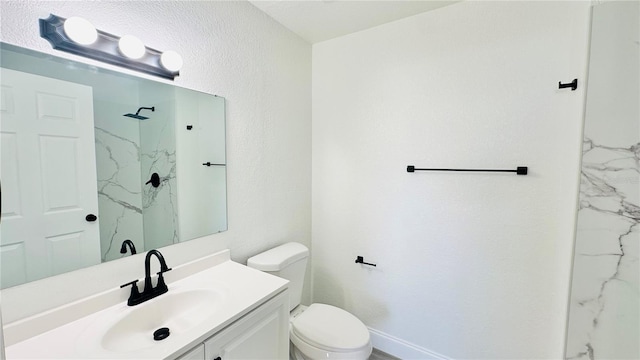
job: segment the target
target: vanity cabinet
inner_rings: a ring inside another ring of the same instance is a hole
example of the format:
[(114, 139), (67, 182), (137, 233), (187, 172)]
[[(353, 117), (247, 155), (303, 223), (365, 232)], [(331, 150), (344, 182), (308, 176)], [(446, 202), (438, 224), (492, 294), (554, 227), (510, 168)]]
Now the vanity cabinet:
[(254, 360), (263, 359), (267, 360), (280, 359), (288, 359), (289, 355), (289, 315), (288, 292), (284, 291), (223, 329), (199, 345), (177, 359), (178, 360), (242, 360), (250, 359)]
[(199, 345), (189, 351), (178, 358), (175, 360), (201, 360), (205, 358), (205, 349), (204, 344), (199, 344)]
[[(169, 275), (182, 277), (170, 279), (170, 289), (168, 293), (136, 306), (129, 306), (121, 300), (127, 296), (126, 290), (118, 288), (73, 303), (3, 327), (6, 355), (7, 359), (62, 359), (66, 360), (99, 359), (149, 359), (178, 360), (288, 359), (289, 295), (286, 280), (230, 261), (228, 249), (176, 267)], [(171, 336), (162, 342), (155, 342), (150, 332), (165, 326), (173, 330)]]

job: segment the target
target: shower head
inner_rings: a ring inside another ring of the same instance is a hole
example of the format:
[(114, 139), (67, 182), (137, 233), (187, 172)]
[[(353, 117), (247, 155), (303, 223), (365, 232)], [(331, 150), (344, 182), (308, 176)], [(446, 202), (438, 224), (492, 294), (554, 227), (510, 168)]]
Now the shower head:
[(145, 120), (149, 118), (147, 117), (135, 114), (127, 113), (129, 114), (124, 114), (123, 116), (134, 118), (140, 120)]
[(155, 111), (155, 107), (140, 107), (136, 113), (134, 114), (129, 113), (122, 115), (124, 116), (134, 118), (140, 120), (145, 120), (149, 118), (144, 116), (139, 115), (140, 111), (144, 109), (149, 110), (150, 110), (153, 112)]

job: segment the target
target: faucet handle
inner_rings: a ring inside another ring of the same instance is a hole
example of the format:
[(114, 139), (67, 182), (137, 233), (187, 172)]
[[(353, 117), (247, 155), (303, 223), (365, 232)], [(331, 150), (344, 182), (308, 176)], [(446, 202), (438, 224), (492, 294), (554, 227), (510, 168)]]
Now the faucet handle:
[(165, 293), (169, 290), (164, 280), (163, 273), (167, 271), (171, 271), (170, 267), (168, 270), (157, 272), (158, 277), (156, 287), (156, 288), (152, 289), (159, 295)]
[(172, 268), (167, 268), (167, 269), (159, 271), (157, 274), (157, 275), (161, 275), (161, 274), (172, 270)]
[(135, 280), (128, 283), (121, 285), (120, 288), (123, 288), (127, 286), (131, 285), (131, 290), (130, 299), (135, 298), (140, 296), (139, 290), (137, 284), (138, 280)]
[(163, 273), (167, 272), (172, 270), (172, 268), (169, 268), (165, 270), (161, 270), (161, 271), (157, 273), (158, 277), (157, 283), (157, 287), (161, 289), (163, 288), (167, 288), (166, 284), (164, 280)]
[(130, 285), (132, 286), (132, 290), (134, 287), (137, 291), (137, 287), (136, 283), (138, 282), (137, 278), (136, 280), (130, 282), (119, 286), (121, 287), (119, 288), (123, 288)]
[(127, 286), (131, 285), (131, 291), (127, 304), (130, 306), (136, 305), (140, 299), (141, 295), (138, 288), (136, 282), (137, 284), (138, 280), (135, 280), (128, 283), (121, 285), (120, 288), (123, 288)]

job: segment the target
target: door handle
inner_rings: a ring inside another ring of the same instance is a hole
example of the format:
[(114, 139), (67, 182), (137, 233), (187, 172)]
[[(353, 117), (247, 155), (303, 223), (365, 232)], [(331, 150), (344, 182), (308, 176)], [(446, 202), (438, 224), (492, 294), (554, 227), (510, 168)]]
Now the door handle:
[(87, 216), (86, 214), (85, 220), (88, 222), (95, 222), (97, 220), (97, 216), (93, 214), (88, 214)]

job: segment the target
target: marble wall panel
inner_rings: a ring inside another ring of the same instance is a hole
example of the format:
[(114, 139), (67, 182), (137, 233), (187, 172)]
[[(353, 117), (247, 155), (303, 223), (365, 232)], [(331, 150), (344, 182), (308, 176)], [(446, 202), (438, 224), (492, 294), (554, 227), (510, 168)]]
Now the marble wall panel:
[(566, 359), (640, 359), (640, 288), (639, 284), (640, 194), (640, 156), (639, 65), (639, 28), (640, 10), (638, 2), (611, 2), (594, 6), (593, 13), (591, 49), (583, 150), (579, 205), (567, 340)]
[(153, 106), (156, 111), (144, 113), (149, 119), (140, 121), (141, 161), (141, 170), (144, 183), (151, 178), (153, 173), (157, 173), (160, 178), (160, 186), (154, 187), (149, 184), (144, 184), (142, 188), (142, 203), (145, 240), (145, 249), (150, 250), (179, 242), (176, 170), (175, 119), (175, 98), (173, 89), (147, 88), (141, 88), (140, 95), (141, 106)]
[(130, 106), (113, 104), (105, 101), (95, 101), (95, 126), (96, 160), (98, 187), (99, 224), (100, 228), (101, 258), (102, 262), (128, 256), (120, 253), (120, 246), (124, 240), (131, 239), (139, 251), (144, 251), (140, 157), (139, 130), (137, 120), (122, 116), (130, 111)]

